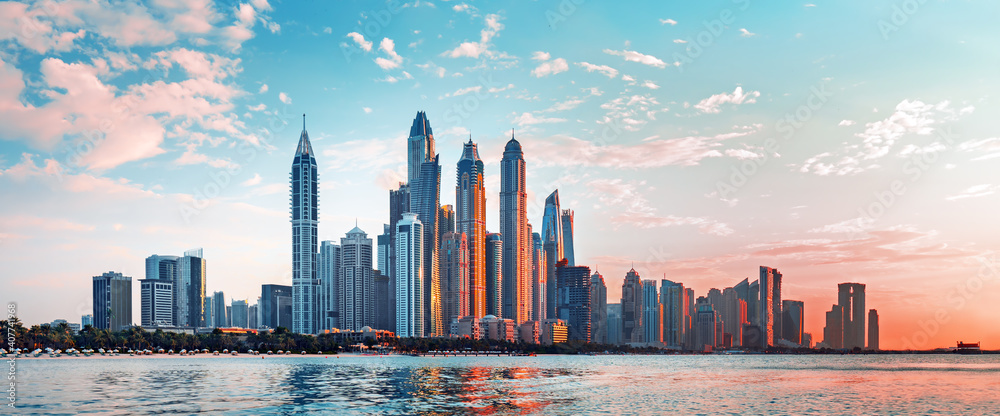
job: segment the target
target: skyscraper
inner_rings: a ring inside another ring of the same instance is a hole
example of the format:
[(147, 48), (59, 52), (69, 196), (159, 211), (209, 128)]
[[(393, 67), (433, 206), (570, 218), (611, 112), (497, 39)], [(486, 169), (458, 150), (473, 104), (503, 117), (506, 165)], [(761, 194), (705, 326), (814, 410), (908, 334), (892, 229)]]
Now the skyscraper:
[(595, 271), (591, 277), (590, 283), (591, 313), (592, 342), (603, 344), (608, 344), (608, 319), (607, 288), (602, 275)]
[(543, 246), (542, 240), (539, 233), (532, 233), (532, 297), (533, 301), (532, 314), (532, 320), (540, 322), (545, 319), (547, 311), (546, 287), (547, 283), (546, 255)]
[(836, 349), (844, 348), (844, 308), (838, 305), (833, 305), (830, 312), (826, 312), (826, 324), (824, 328), (824, 339), (823, 343), (829, 348)]
[(439, 212), (439, 220), (440, 224), (439, 231), (443, 239), (443, 235), (449, 232), (456, 232), (456, 223), (455, 210), (453, 205), (441, 205)]
[(558, 290), (557, 299), (557, 318), (566, 322), (569, 328), (568, 339), (590, 342), (592, 336), (591, 281), (590, 268), (585, 266), (568, 266), (568, 260), (564, 259), (557, 263)]
[(531, 308), (532, 304), (531, 257), (533, 248), (527, 220), (527, 194), (524, 156), (519, 142), (512, 136), (506, 145), (501, 162), (500, 220), (501, 236), (503, 240), (503, 253), (502, 314), (503, 318), (512, 319), (518, 324), (531, 319)]
[(669, 347), (682, 349), (688, 345), (687, 340), (688, 335), (687, 325), (690, 320), (687, 306), (688, 302), (688, 297), (686, 289), (682, 283), (676, 283), (664, 278), (661, 282), (661, 302), (663, 310), (662, 317), (662, 334), (663, 342)]
[(623, 343), (622, 316), (622, 308), (620, 303), (614, 303), (612, 304), (607, 304), (607, 343), (613, 345), (619, 345)]
[(250, 328), (249, 307), (247, 300), (233, 300), (230, 307), (230, 318), (231, 326), (237, 328)]
[(561, 213), (559, 202), (558, 190), (554, 190), (546, 199), (543, 217), (542, 234), (543, 249), (546, 255), (545, 266), (547, 275), (546, 280), (547, 284), (546, 291), (546, 302), (547, 307), (546, 318), (555, 318), (555, 297), (558, 283), (556, 277), (556, 263), (565, 258), (563, 242)]
[(383, 224), (383, 233), (377, 236), (377, 254), (376, 269), (380, 271), (383, 274), (388, 274), (389, 270), (389, 256), (391, 241), (391, 237), (392, 233), (389, 231), (390, 225), (388, 224)]
[(438, 220), (440, 205), (440, 181), (441, 169), (438, 155), (428, 155), (431, 159), (421, 164), (419, 179), (411, 185), (412, 196), (411, 201), (411, 208), (418, 216), (423, 226), (424, 235), (423, 239), (424, 277), (424, 325), (429, 335), (440, 335), (443, 330), (441, 314), (439, 262), (440, 237), (438, 225)]
[(502, 282), (503, 280), (503, 256), (502, 258), (503, 244), (502, 236), (498, 233), (487, 233), (485, 244), (486, 282), (486, 314), (501, 317), (502, 311), (502, 301), (507, 295), (503, 290)]
[(415, 213), (403, 213), (403, 219), (396, 224), (396, 254), (397, 260), (395, 281), (396, 297), (396, 335), (400, 337), (425, 337), (424, 319), (423, 286), (423, 238), (424, 232), (420, 221)]
[(710, 350), (719, 344), (717, 337), (718, 313), (704, 296), (696, 301), (696, 312), (694, 329), (695, 339), (694, 345), (696, 351)]
[(452, 323), (464, 317), (469, 315), (469, 265), (468, 242), (464, 233), (449, 232), (444, 234), (440, 253), (441, 267), (442, 319), (446, 328), (450, 330)]
[(790, 342), (801, 345), (803, 344), (802, 338), (804, 331), (804, 302), (793, 300), (782, 300), (782, 323), (781, 338)]
[(435, 146), (432, 130), (425, 112), (419, 110), (412, 124), (408, 139), (407, 154), (408, 164), (407, 162), (408, 172), (407, 180), (411, 185), (420, 177), (421, 164), (430, 160), (436, 155)]
[(375, 291), (375, 320), (374, 329), (391, 330), (395, 330), (395, 316), (389, 314), (391, 310), (389, 303), (390, 295), (389, 296), (391, 278), (386, 276), (383, 272), (375, 273), (373, 278)]
[(868, 344), (867, 349), (872, 350), (879, 350), (879, 331), (878, 314), (875, 309), (870, 309), (868, 316)]
[(340, 316), (340, 298), (341, 272), (340, 267), (343, 248), (332, 241), (323, 241), (320, 246), (318, 266), (319, 286), (319, 293), (318, 330), (327, 330), (333, 328), (341, 328)]
[(466, 234), (469, 246), (470, 280), (470, 314), (479, 318), (483, 317), (486, 313), (486, 299), (485, 295), (486, 275), (485, 248), (485, 207), (486, 203), (483, 178), (484, 172), (484, 165), (478, 154), (477, 146), (472, 142), (471, 138), (464, 146), (462, 156), (457, 165), (456, 208), (456, 231)]
[(374, 281), (372, 265), (372, 241), (359, 227), (355, 227), (340, 240), (341, 257), (338, 292), (339, 296), (339, 313), (340, 329), (359, 331), (365, 326), (375, 326), (375, 304)]
[(842, 309), (843, 316), (842, 320), (843, 330), (843, 348), (848, 349), (861, 348), (865, 348), (865, 314), (866, 310), (865, 301), (865, 285), (857, 283), (842, 283), (838, 285), (838, 304)]
[(227, 312), (227, 307), (224, 293), (221, 291), (216, 291), (212, 296), (211, 306), (213, 313), (213, 319), (212, 326), (219, 328), (225, 328), (230, 326), (229, 315)]
[(747, 317), (747, 304), (745, 299), (740, 297), (738, 291), (734, 288), (725, 288), (722, 295), (723, 301), (723, 306), (721, 311), (721, 315), (724, 325), (724, 332), (730, 334), (733, 342), (733, 346), (740, 346), (743, 338), (743, 329), (745, 325), (749, 324)]
[(782, 275), (777, 269), (773, 269), (769, 267), (760, 266), (760, 276), (758, 280), (760, 297), (758, 318), (763, 336), (761, 347), (773, 346), (780, 337), (781, 325), (781, 283)]
[(110, 271), (93, 277), (93, 307), (94, 327), (98, 329), (108, 329), (112, 331), (119, 331), (127, 328), (132, 325), (132, 302), (131, 277), (125, 276), (117, 272)]
[(633, 268), (626, 275), (623, 282), (621, 299), (622, 315), (622, 343), (640, 343), (645, 342), (642, 318), (644, 310), (643, 305), (643, 284), (638, 273)]
[(292, 325), (292, 287), (284, 285), (264, 284), (261, 290), (260, 310), (261, 318), (260, 326), (273, 329), (279, 327), (283, 327), (287, 329)]
[(655, 280), (642, 280), (643, 312), (642, 323), (644, 343), (657, 343), (662, 342), (661, 334), (662, 330), (660, 323), (661, 307), (656, 282)]
[(145, 279), (140, 279), (141, 298), (141, 325), (145, 327), (156, 325), (161, 326), (173, 326), (173, 280)]
[(184, 256), (179, 258), (177, 264), (177, 279), (174, 285), (174, 299), (175, 305), (174, 324), (178, 326), (198, 327), (211, 325), (204, 318), (207, 306), (205, 302), (206, 281), (207, 275), (206, 271), (207, 263), (203, 256), (202, 248), (197, 248), (185, 251)]
[(566, 209), (561, 211), (561, 216), (560, 218), (562, 231), (563, 249), (564, 256), (568, 261), (569, 266), (575, 266), (574, 241), (574, 210)]
[(398, 189), (389, 191), (389, 210), (390, 214), (389, 219), (389, 240), (387, 264), (387, 271), (383, 272), (389, 277), (389, 315), (393, 323), (391, 328), (395, 328), (396, 306), (396, 267), (398, 263), (396, 253), (396, 236), (397, 224), (403, 217), (403, 213), (411, 212), (411, 197), (410, 186), (400, 182)]
[(291, 168), (290, 178), (291, 188), (291, 212), (293, 255), (293, 272), (292, 276), (293, 298), (293, 314), (292, 331), (297, 333), (312, 334), (316, 333), (317, 274), (318, 218), (318, 169), (305, 125), (305, 117), (303, 113), (303, 127)]

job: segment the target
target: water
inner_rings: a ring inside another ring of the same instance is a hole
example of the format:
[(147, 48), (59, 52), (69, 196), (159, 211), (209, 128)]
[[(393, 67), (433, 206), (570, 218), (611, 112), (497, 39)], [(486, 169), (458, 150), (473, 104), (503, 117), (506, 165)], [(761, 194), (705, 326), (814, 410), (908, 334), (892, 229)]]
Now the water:
[(17, 361), (18, 409), (4, 408), (4, 413), (29, 414), (139, 414), (162, 413), (285, 414), (308, 412), (349, 414), (863, 414), (1000, 414), (1000, 355), (955, 356), (951, 355), (789, 356), (768, 355), (727, 356), (575, 356), (432, 358), (402, 357), (278, 357), (228, 356), (25, 359)]

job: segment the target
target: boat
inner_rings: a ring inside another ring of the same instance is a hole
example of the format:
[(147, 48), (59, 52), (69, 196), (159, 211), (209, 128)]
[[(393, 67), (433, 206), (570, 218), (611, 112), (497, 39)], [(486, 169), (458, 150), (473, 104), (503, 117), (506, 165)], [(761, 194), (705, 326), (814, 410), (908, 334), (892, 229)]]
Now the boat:
[(958, 354), (983, 354), (979, 342), (973, 343), (966, 343), (959, 341), (956, 348), (955, 348), (954, 352)]

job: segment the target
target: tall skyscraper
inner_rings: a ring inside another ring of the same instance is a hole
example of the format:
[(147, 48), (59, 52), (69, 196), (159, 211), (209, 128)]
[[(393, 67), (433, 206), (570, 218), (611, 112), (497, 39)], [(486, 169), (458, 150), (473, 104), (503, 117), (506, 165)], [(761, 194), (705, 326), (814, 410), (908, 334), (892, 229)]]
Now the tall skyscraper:
[(501, 161), (500, 224), (503, 247), (502, 318), (513, 319), (518, 325), (531, 319), (532, 298), (531, 293), (532, 285), (531, 264), (533, 248), (527, 218), (527, 193), (525, 171), (525, 162), (520, 143), (512, 136), (506, 145)]
[(661, 280), (661, 302), (663, 310), (662, 317), (662, 334), (663, 342), (669, 347), (682, 349), (689, 345), (687, 341), (688, 334), (687, 325), (690, 320), (687, 306), (688, 302), (688, 297), (686, 289), (682, 283), (676, 283), (666, 279)]
[[(256, 329), (259, 327), (260, 317), (259, 307), (259, 303), (252, 304), (248, 308), (248, 329)], [(258, 303), (259, 299), (258, 297)]]
[(696, 310), (694, 332), (695, 336), (694, 349), (698, 351), (710, 350), (720, 344), (717, 337), (718, 317), (718, 313), (709, 302), (707, 298), (701, 296), (696, 303)]
[(291, 188), (291, 212), (293, 255), (293, 272), (292, 276), (293, 298), (293, 314), (292, 331), (297, 333), (312, 334), (316, 333), (317, 274), (318, 220), (318, 168), (305, 126), (305, 115), (303, 115), (303, 127), (291, 168), (290, 178)]
[(391, 331), (395, 329), (395, 316), (390, 314), (391, 310), (389, 302), (390, 296), (390, 282), (391, 278), (382, 272), (375, 274), (373, 278), (375, 291), (375, 323), (374, 328)]
[(119, 331), (127, 328), (132, 325), (132, 294), (131, 277), (125, 276), (117, 272), (110, 271), (93, 277), (93, 307), (94, 327), (98, 329), (108, 329), (112, 331)]
[(782, 275), (777, 269), (773, 269), (769, 267), (760, 266), (760, 276), (758, 280), (760, 297), (758, 318), (759, 316), (759, 325), (763, 334), (761, 345), (763, 347), (773, 346), (780, 337), (781, 325), (781, 283)]
[(782, 323), (781, 338), (790, 342), (801, 345), (803, 344), (804, 322), (804, 302), (793, 300), (782, 300)]
[(872, 350), (879, 350), (879, 331), (878, 314), (875, 309), (870, 309), (868, 315), (868, 344), (867, 349)]
[(449, 232), (444, 235), (440, 252), (441, 268), (442, 318), (445, 326), (450, 331), (452, 323), (470, 314), (469, 309), (469, 264), (468, 241), (464, 233)]
[(439, 220), (440, 224), (439, 228), (439, 232), (442, 236), (447, 233), (456, 231), (456, 223), (455, 210), (453, 205), (441, 205), (439, 212)]
[(722, 297), (723, 306), (721, 309), (721, 315), (724, 325), (724, 332), (730, 334), (733, 342), (733, 346), (740, 346), (743, 338), (743, 329), (745, 325), (749, 324), (747, 317), (747, 304), (745, 298), (741, 298), (738, 292), (735, 288), (727, 288), (723, 290)]
[(623, 282), (621, 299), (622, 315), (622, 329), (623, 333), (622, 340), (623, 343), (640, 343), (645, 342), (642, 318), (644, 310), (643, 305), (643, 283), (638, 273), (633, 268), (626, 275)]
[(318, 330), (328, 330), (332, 328), (341, 328), (340, 316), (340, 298), (341, 272), (340, 267), (342, 259), (342, 247), (331, 241), (323, 241), (320, 246), (318, 265), (319, 289), (318, 317), (319, 321), (317, 325)]
[(239, 328), (250, 328), (249, 306), (247, 300), (232, 300), (230, 308), (230, 322), (232, 327)]
[(543, 217), (542, 234), (543, 249), (546, 255), (545, 266), (547, 274), (546, 301), (547, 308), (546, 318), (555, 318), (555, 297), (558, 283), (556, 277), (556, 263), (565, 258), (563, 242), (561, 212), (559, 202), (558, 190), (554, 190), (546, 199)]
[(206, 296), (205, 301), (205, 309), (203, 315), (203, 322), (200, 326), (211, 328), (215, 327), (214, 310), (214, 305), (212, 302), (212, 296)]
[(174, 324), (178, 326), (199, 327), (209, 325), (204, 318), (206, 308), (205, 297), (207, 275), (206, 270), (207, 264), (201, 248), (197, 248), (185, 251), (184, 256), (178, 259), (177, 276), (174, 286), (174, 299), (175, 305)]
[(419, 110), (412, 124), (408, 139), (407, 153), (408, 165), (408, 173), (407, 180), (411, 184), (418, 180), (420, 173), (422, 163), (429, 161), (436, 155), (435, 146), (432, 130), (425, 112)]
[(607, 288), (602, 275), (595, 271), (591, 277), (590, 283), (591, 311), (592, 342), (603, 344), (608, 344), (608, 319)]
[(546, 257), (541, 237), (539, 233), (532, 233), (532, 297), (533, 301), (532, 314), (532, 320), (540, 322), (546, 318), (547, 308), (547, 301), (546, 297), (547, 291), (547, 280)]
[(558, 318), (566, 322), (569, 327), (568, 339), (590, 342), (592, 338), (592, 327), (591, 278), (589, 266), (568, 266), (568, 260), (564, 259), (557, 263), (558, 290), (557, 299), (557, 312)]
[(498, 233), (487, 233), (485, 244), (486, 282), (486, 314), (500, 317), (502, 313), (502, 301), (507, 295), (503, 290), (502, 282), (503, 280), (503, 256), (502, 258), (503, 244), (502, 236)]
[(141, 298), (141, 325), (145, 327), (154, 326), (173, 326), (173, 280), (145, 279), (140, 279)]
[(561, 211), (561, 216), (560, 218), (562, 231), (563, 249), (564, 256), (568, 261), (569, 266), (575, 266), (574, 241), (574, 210), (566, 209)]
[(607, 343), (613, 345), (619, 345), (624, 342), (622, 338), (623, 334), (622, 323), (622, 305), (618, 303), (607, 304)]
[(466, 234), (469, 243), (470, 283), (470, 314), (479, 318), (483, 317), (486, 313), (486, 273), (485, 244), (486, 240), (485, 229), (485, 214), (484, 165), (478, 154), (477, 146), (472, 142), (471, 138), (464, 146), (462, 156), (457, 165), (456, 208), (456, 231)]
[(662, 342), (662, 328), (660, 324), (661, 308), (656, 281), (654, 280), (642, 280), (643, 312), (642, 323), (644, 343), (657, 343)]
[(440, 204), (440, 182), (441, 168), (439, 162), (439, 156), (433, 155), (430, 160), (421, 164), (420, 175), (417, 181), (411, 185), (411, 189), (414, 193), (411, 200), (411, 208), (418, 216), (423, 226), (424, 236), (423, 240), (424, 276), (424, 325), (429, 335), (440, 335), (443, 331), (443, 324), (441, 318), (439, 259), (440, 239), (438, 223)]
[(424, 319), (423, 284), (423, 238), (424, 232), (420, 221), (415, 213), (403, 213), (403, 219), (396, 224), (396, 255), (397, 259), (396, 272), (396, 335), (400, 337), (425, 337)]
[(388, 274), (389, 270), (389, 256), (391, 241), (391, 237), (392, 233), (389, 231), (390, 225), (388, 224), (383, 224), (383, 233), (377, 236), (377, 255), (376, 268), (383, 274)]
[(225, 328), (230, 326), (229, 314), (227, 312), (227, 306), (224, 293), (221, 291), (216, 291), (212, 296), (211, 306), (213, 313), (213, 321), (212, 326), (219, 328)]
[(340, 329), (359, 331), (365, 326), (375, 326), (375, 304), (374, 281), (372, 265), (372, 241), (359, 227), (355, 227), (340, 240), (341, 258), (339, 277), (339, 311)]
[(388, 271), (384, 273), (389, 277), (389, 315), (393, 323), (391, 328), (395, 328), (396, 306), (396, 268), (398, 261), (396, 254), (396, 234), (397, 224), (403, 217), (403, 213), (411, 212), (411, 195), (410, 186), (400, 182), (398, 189), (389, 191), (389, 210), (390, 214), (389, 219), (389, 247), (387, 265)]
[(836, 349), (844, 348), (844, 308), (839, 305), (833, 305), (831, 311), (826, 312), (826, 324), (824, 328), (824, 339), (823, 343), (829, 348)]
[(860, 348), (865, 349), (865, 314), (866, 310), (865, 301), (865, 285), (857, 283), (842, 283), (838, 285), (838, 304), (842, 309), (843, 316), (842, 320), (843, 330), (843, 348), (849, 349)]
[(272, 329), (282, 327), (289, 329), (292, 324), (292, 287), (284, 285), (264, 284), (261, 291), (260, 309), (261, 319), (260, 326)]

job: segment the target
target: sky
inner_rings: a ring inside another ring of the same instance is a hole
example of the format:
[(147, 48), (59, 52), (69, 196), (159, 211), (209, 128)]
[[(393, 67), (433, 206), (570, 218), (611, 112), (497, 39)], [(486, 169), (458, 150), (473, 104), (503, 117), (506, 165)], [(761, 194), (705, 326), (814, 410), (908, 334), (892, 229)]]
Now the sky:
[(757, 276), (760, 265), (778, 268), (784, 275), (782, 298), (805, 301), (805, 330), (821, 341), (825, 314), (836, 302), (837, 282), (866, 283), (867, 307), (879, 310), (882, 348), (946, 348), (958, 341), (983, 341), (985, 349), (1000, 346), (1000, 274), (997, 206), (1000, 201), (1000, 133), (996, 126), (1000, 32), (995, 23), (1000, 4), (984, 1), (852, 1), (772, 4), (752, 1), (618, 3), (580, 0), (544, 2), (319, 2), (160, 0), (144, 2), (66, 1), (0, 2), (0, 301), (15, 302), (19, 316), (30, 325), (62, 318), (75, 323), (92, 310), (91, 277), (113, 269), (133, 277), (133, 316), (139, 322), (139, 289), (146, 257), (204, 247), (208, 293), (223, 291), (227, 299), (256, 300), (264, 283), (291, 284), (289, 172), (304, 115), (320, 169), (320, 238), (337, 241), (356, 224), (374, 238), (388, 219), (388, 190), (405, 177), (405, 140), (416, 111), (427, 111), (442, 160), (442, 204), (454, 203), (454, 170), (464, 141), (472, 136), (486, 165), (487, 229), (498, 230), (499, 159), (512, 131), (525, 150), (530, 223), (539, 230), (545, 196), (558, 188), (563, 207), (575, 210), (575, 260), (603, 274), (611, 303), (618, 302), (625, 273), (633, 266), (643, 278), (680, 281), (701, 295)]

